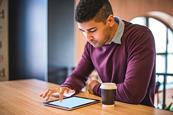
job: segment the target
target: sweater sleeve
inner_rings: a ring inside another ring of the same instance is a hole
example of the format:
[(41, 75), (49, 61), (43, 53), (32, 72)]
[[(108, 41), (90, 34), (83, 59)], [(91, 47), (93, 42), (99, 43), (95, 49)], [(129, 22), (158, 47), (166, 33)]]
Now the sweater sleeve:
[(143, 31), (136, 30), (139, 32), (134, 35), (134, 38), (136, 39), (129, 40), (127, 44), (127, 50), (128, 54), (127, 61), (127, 67), (126, 71), (125, 78), (124, 82), (122, 83), (117, 84), (117, 86), (116, 99), (123, 102), (132, 103), (138, 104), (139, 103), (144, 99), (147, 93), (147, 91), (149, 87), (150, 82), (152, 78), (150, 77), (156, 77), (152, 75), (155, 68), (155, 56), (156, 56), (154, 40), (153, 36), (149, 29), (145, 29), (147, 28), (143, 29), (141, 30)]
[(76, 91), (76, 93), (79, 93), (81, 89), (85, 86), (85, 83), (89, 74), (93, 71), (94, 67), (91, 60), (89, 50), (89, 45), (88, 42), (85, 46), (83, 55), (82, 56), (80, 60), (80, 61), (77, 66), (74, 70), (71, 75), (67, 77), (67, 78), (63, 84), (60, 86), (65, 86), (70, 88)]

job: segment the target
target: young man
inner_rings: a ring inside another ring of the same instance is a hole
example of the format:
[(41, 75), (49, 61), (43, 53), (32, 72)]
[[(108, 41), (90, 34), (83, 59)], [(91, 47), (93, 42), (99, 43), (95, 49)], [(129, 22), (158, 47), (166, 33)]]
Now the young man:
[[(153, 106), (154, 97), (155, 81), (155, 56), (156, 56), (154, 40), (153, 36), (150, 30), (146, 27), (129, 23), (117, 17), (113, 17), (113, 13), (112, 8), (108, 0), (80, 0), (77, 6), (75, 14), (75, 18), (79, 29), (83, 34), (87, 42), (85, 46), (84, 52), (79, 63), (73, 72), (66, 80), (61, 86), (61, 88), (52, 88), (41, 94), (42, 97), (48, 99), (53, 93), (58, 92), (60, 93), (60, 97), (62, 100), (64, 92), (68, 92), (71, 90), (75, 90), (75, 93), (79, 93), (84, 86), (88, 75), (95, 69), (98, 73), (102, 82), (112, 82), (117, 84), (117, 90), (115, 96), (118, 101), (129, 103), (138, 104), (142, 104), (150, 106)], [(95, 80), (89, 82), (89, 88), (91, 92), (96, 95), (100, 96), (100, 85), (102, 84)]]

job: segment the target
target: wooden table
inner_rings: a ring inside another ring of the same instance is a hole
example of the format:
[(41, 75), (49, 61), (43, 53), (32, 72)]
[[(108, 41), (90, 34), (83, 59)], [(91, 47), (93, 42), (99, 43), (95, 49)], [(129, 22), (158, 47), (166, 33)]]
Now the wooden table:
[[(49, 87), (51, 87), (55, 85), (53, 84), (38, 80), (32, 79), (30, 80), (21, 80), (0, 82), (0, 115), (92, 115), (142, 115), (173, 115), (173, 113), (168, 111), (163, 110), (159, 110), (151, 107), (140, 105), (135, 105), (118, 102), (116, 102), (116, 104), (115, 108), (111, 109), (104, 109), (101, 107), (101, 103), (96, 104), (78, 109), (71, 111), (67, 111), (50, 107), (44, 106), (42, 102), (44, 101), (43, 99), (39, 97), (39, 94)], [(80, 93), (79, 96), (88, 97), (99, 99), (101, 98), (87, 93)]]

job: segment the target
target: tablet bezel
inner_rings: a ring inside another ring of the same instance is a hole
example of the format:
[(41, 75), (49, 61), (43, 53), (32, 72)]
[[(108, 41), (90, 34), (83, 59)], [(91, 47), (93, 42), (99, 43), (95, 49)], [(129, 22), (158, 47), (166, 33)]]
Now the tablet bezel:
[(92, 100), (95, 100), (92, 102), (87, 103), (80, 105), (76, 106), (71, 108), (58, 105), (50, 104), (50, 102), (58, 101), (60, 100), (53, 100), (45, 102), (43, 102), (44, 105), (57, 108), (70, 111), (71, 110), (77, 109), (83, 107), (94, 104), (101, 102), (100, 101), (100, 100), (91, 98), (76, 96), (72, 96), (70, 97), (65, 97), (64, 99), (75, 97), (80, 98)]

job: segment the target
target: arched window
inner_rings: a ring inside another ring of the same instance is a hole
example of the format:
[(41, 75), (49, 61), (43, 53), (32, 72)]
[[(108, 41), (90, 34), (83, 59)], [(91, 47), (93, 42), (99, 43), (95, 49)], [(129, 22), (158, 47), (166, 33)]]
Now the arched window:
[[(158, 81), (162, 84), (160, 88), (161, 90), (162, 88), (165, 94), (165, 89), (173, 88), (173, 29), (166, 23), (162, 20), (158, 18), (151, 16), (147, 16), (149, 15), (145, 16), (137, 17), (131, 20), (132, 23), (143, 25), (149, 27), (153, 34), (155, 39), (156, 51), (156, 81)], [(164, 93), (162, 103), (163, 103), (162, 107), (165, 107), (166, 103), (165, 101), (166, 97)]]

